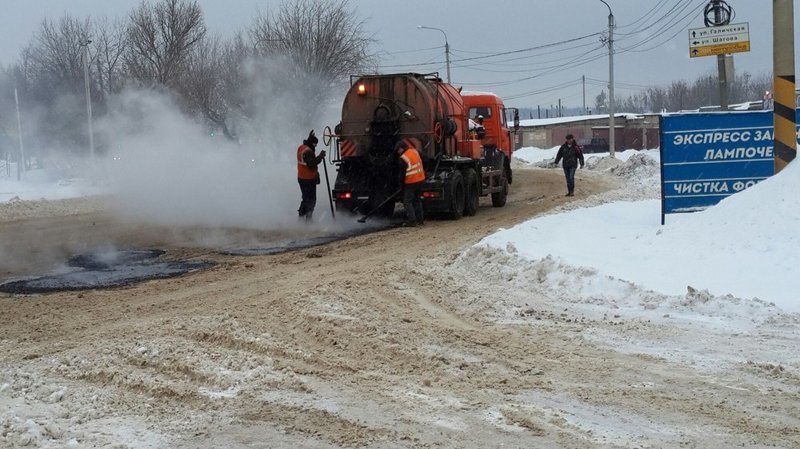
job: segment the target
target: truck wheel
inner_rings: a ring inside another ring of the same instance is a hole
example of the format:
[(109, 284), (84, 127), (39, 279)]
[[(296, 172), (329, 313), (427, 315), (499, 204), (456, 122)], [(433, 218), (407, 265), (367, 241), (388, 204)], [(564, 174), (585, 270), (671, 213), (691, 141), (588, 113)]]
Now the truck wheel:
[(508, 182), (504, 175), (501, 179), (501, 191), (497, 192), (491, 194), (492, 203), (493, 207), (502, 207), (506, 204), (508, 192)]
[(463, 215), (465, 199), (465, 190), (463, 177), (459, 171), (454, 171), (450, 181), (450, 206), (449, 215), (451, 219), (456, 220), (460, 219)]
[(465, 171), (464, 173), (466, 196), (463, 214), (466, 216), (474, 216), (477, 212), (479, 205), (480, 187), (477, 174), (474, 169), (470, 168)]

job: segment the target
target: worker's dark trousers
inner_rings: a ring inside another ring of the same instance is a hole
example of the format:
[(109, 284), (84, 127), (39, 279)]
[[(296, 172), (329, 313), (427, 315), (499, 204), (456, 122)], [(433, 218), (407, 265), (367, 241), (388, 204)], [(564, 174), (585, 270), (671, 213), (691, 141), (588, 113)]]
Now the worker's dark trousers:
[(568, 193), (574, 193), (574, 179), (577, 167), (564, 167), (563, 169), (565, 174), (568, 191)]
[(307, 180), (297, 179), (300, 186), (302, 198), (298, 212), (299, 216), (310, 220), (314, 210), (316, 202), (316, 190), (317, 182), (314, 180)]
[(411, 184), (405, 185), (403, 191), (403, 203), (406, 214), (406, 221), (409, 223), (423, 224), (424, 220), (424, 216), (421, 198), (423, 182)]

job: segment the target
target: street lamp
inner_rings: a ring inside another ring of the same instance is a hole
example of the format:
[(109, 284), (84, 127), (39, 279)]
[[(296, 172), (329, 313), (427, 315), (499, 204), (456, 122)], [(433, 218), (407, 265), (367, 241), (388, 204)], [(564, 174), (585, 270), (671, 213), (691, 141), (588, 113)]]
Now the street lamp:
[(83, 63), (85, 83), (86, 106), (87, 110), (88, 132), (89, 138), (90, 154), (93, 162), (95, 158), (95, 152), (93, 134), (92, 112), (90, 92), (89, 67), (88, 52), (88, 48), (92, 41), (87, 38), (82, 40), (80, 44), (83, 48)]
[(446, 66), (447, 74), (447, 80), (448, 84), (451, 84), (450, 67), (450, 56), (449, 45), (446, 33), (442, 29), (433, 27), (429, 27), (421, 25), (418, 25), (417, 28), (421, 30), (426, 29), (435, 30), (440, 32), (444, 35), (445, 39)]
[(613, 40), (614, 18), (611, 8), (605, 0), (599, 0), (606, 5), (609, 11), (608, 20), (608, 25), (609, 29), (608, 34), (609, 62), (609, 151), (611, 159), (615, 157), (615, 113), (614, 90), (613, 46), (614, 38)]

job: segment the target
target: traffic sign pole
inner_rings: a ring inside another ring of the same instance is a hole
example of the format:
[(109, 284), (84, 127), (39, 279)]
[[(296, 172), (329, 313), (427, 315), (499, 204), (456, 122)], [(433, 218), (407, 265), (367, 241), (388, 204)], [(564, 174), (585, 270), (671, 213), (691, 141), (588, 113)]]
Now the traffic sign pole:
[[(725, 61), (725, 54), (717, 54), (718, 74), (719, 81), (720, 105), (722, 111), (726, 111), (728, 108), (728, 85)], [(715, 23), (719, 24), (723, 22), (721, 10), (720, 0), (713, 0), (714, 5)]]
[(796, 157), (797, 148), (796, 119), (794, 37), (793, 8), (793, 0), (773, 0), (773, 55), (774, 89), (774, 105), (773, 118), (775, 134), (774, 139), (774, 168), (776, 173), (781, 170)]

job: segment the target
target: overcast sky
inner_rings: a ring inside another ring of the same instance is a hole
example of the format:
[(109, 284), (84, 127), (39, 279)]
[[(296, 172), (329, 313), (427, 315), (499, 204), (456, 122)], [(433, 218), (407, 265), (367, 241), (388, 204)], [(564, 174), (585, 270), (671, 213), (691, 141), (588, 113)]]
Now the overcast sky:
[[(600, 36), (582, 37), (607, 31), (608, 9), (600, 0), (523, 0), (509, 1), (463, 0), (441, 1), (419, 0), (351, 0), (351, 4), (365, 21), (365, 28), (377, 42), (375, 50), (382, 55), (383, 71), (438, 71), (445, 78), (444, 35), (438, 31), (417, 29), (417, 25), (440, 28), (445, 32), (451, 48), (452, 82), (469, 90), (493, 91), (509, 99), (507, 103), (514, 106), (546, 107), (557, 104), (560, 97), (566, 106), (581, 106), (583, 99), (582, 75), (587, 76), (586, 103), (589, 108), (609, 77), (607, 49), (601, 47)], [(716, 57), (688, 58), (688, 28), (703, 28), (702, 9), (708, 0), (608, 0), (616, 19), (615, 85), (618, 97), (629, 95), (644, 86), (666, 84), (675, 79), (693, 80), (697, 75), (716, 72)], [(22, 47), (28, 43), (44, 17), (57, 18), (66, 12), (77, 17), (93, 16), (122, 17), (140, 2), (132, 0), (1, 0), (4, 6), (0, 21), (0, 63), (8, 64), (16, 60)], [(751, 52), (735, 54), (736, 73), (764, 74), (772, 68), (772, 0), (727, 0), (736, 12), (734, 23), (749, 22)], [(281, 1), (265, 0), (198, 0), (205, 13), (206, 22), (210, 30), (224, 35), (249, 26), (256, 12), (277, 8)], [(516, 52), (501, 57), (487, 58), (490, 54), (540, 47), (574, 39), (570, 42), (533, 50)], [(795, 11), (795, 37), (800, 27)]]

